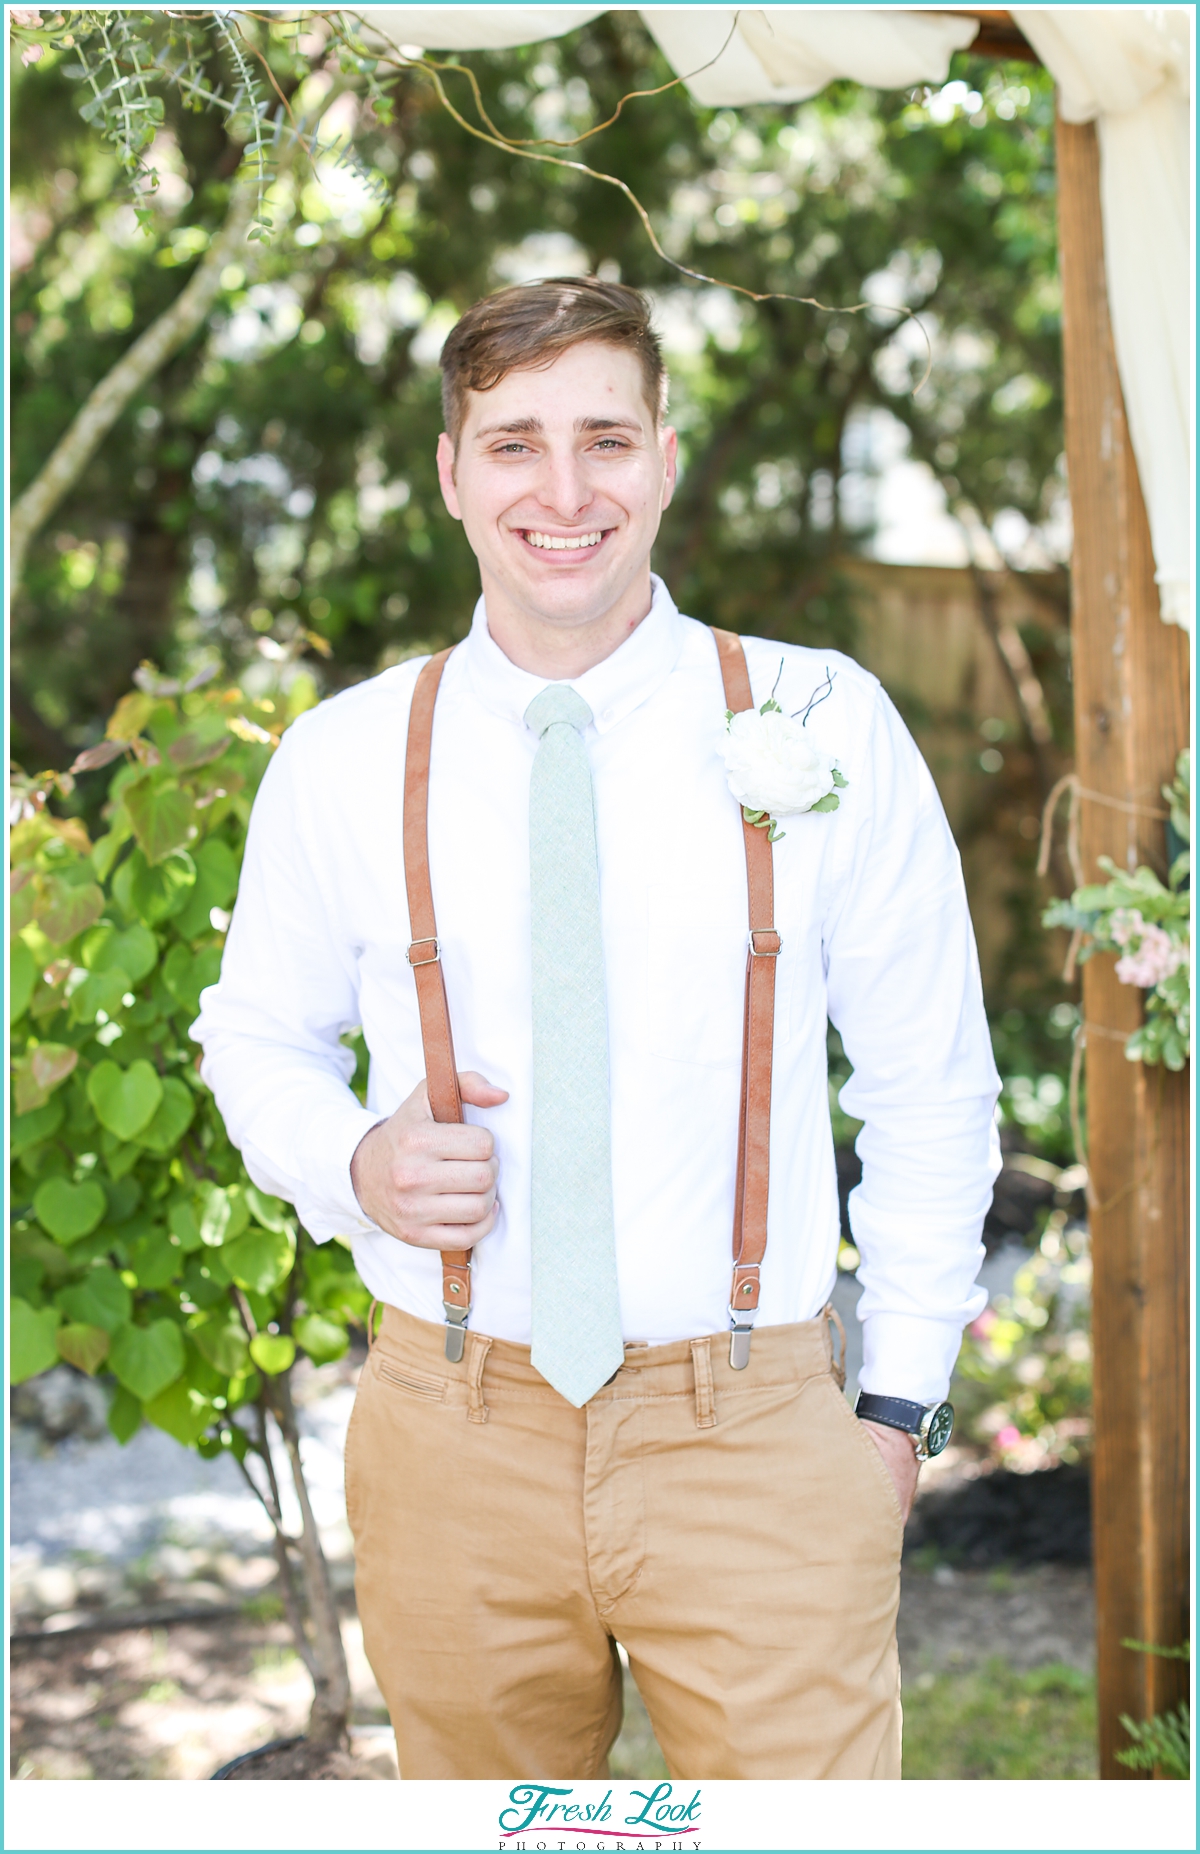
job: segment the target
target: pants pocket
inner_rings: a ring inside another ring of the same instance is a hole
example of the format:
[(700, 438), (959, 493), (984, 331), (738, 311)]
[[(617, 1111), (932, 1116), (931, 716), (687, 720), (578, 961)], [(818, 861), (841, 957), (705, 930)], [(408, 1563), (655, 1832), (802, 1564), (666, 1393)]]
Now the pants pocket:
[(873, 1485), (875, 1502), (881, 1503), (898, 1553), (903, 1542), (904, 1522), (895, 1485), (882, 1454), (830, 1376), (824, 1380), (827, 1398), (834, 1406), (837, 1421), (846, 1434), (846, 1446), (860, 1459), (868, 1482)]

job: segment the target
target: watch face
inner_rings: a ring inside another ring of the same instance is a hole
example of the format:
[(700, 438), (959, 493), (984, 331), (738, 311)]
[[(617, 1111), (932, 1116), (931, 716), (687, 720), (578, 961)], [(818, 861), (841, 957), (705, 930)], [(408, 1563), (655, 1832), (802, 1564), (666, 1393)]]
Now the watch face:
[(940, 1454), (948, 1444), (953, 1430), (954, 1414), (952, 1405), (944, 1401), (929, 1412), (923, 1424), (925, 1449), (931, 1458)]

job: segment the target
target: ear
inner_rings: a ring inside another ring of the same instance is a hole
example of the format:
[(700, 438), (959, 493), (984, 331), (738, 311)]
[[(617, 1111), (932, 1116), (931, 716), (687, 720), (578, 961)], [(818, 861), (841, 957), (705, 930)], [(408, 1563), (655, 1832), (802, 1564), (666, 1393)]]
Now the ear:
[(666, 427), (660, 434), (665, 476), (661, 507), (664, 511), (671, 503), (677, 478), (677, 459), (678, 449), (677, 430), (672, 427)]
[(456, 519), (462, 519), (456, 488), (454, 472), (455, 464), (455, 455), (454, 448), (448, 435), (444, 432), (439, 435), (436, 457), (439, 481), (444, 501), (449, 512)]

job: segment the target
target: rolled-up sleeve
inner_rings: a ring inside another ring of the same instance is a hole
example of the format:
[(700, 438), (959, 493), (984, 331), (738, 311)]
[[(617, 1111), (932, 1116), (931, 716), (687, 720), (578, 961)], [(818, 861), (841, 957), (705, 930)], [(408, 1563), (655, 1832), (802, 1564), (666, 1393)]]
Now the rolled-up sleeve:
[(289, 729), (263, 780), (251, 816), (238, 894), (217, 984), (202, 992), (200, 1014), (190, 1033), (205, 1049), (200, 1073), (213, 1091), (231, 1140), (240, 1149), (248, 1172), (258, 1187), (293, 1203), (306, 1229), (317, 1241), (373, 1229), (354, 1196), (349, 1167), (354, 1150), (379, 1117), (361, 1106), (349, 1085), (355, 1059), (339, 1038), (359, 1023), (356, 961), (336, 918), (337, 899), (316, 875), (308, 841), (313, 773), (306, 750), (306, 717)]
[(864, 1327), (863, 1389), (928, 1403), (945, 1396), (965, 1325), (982, 1311), (987, 1294), (975, 1285), (982, 1257), (981, 1232), (1000, 1162), (994, 1112), (999, 1086), (984, 1009), (977, 956), (958, 854), (929, 771), (889, 699), (879, 690), (863, 767), (866, 788), (854, 794), (861, 822), (848, 836), (824, 933), (829, 1013), (855, 1071), (840, 1096), (845, 1111), (864, 1122), (855, 1147), (864, 1164), (862, 1182), (850, 1196), (849, 1212), (863, 1289), (858, 1311)]

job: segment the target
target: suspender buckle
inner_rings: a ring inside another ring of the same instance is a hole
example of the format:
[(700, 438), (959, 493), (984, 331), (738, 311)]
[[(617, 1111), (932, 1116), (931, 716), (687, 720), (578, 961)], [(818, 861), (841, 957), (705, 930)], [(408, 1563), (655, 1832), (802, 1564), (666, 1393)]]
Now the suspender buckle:
[(730, 1352), (729, 1359), (731, 1370), (743, 1370), (749, 1365), (753, 1325), (753, 1315), (747, 1320), (744, 1314), (739, 1320), (731, 1307), (730, 1312), (732, 1328), (730, 1338)]
[(456, 1306), (445, 1299), (443, 1303), (446, 1317), (445, 1356), (449, 1362), (459, 1363), (463, 1357), (465, 1348), (465, 1332), (470, 1308)]
[[(414, 940), (407, 949), (405, 956), (409, 964), (414, 967), (438, 962), (440, 958), (440, 940), (435, 937), (429, 937), (422, 939)], [(432, 954), (426, 957), (414, 958), (415, 949), (424, 946), (431, 946), (433, 950)]]
[(748, 938), (750, 954), (755, 957), (778, 957), (782, 949), (782, 939), (774, 929), (751, 929)]

